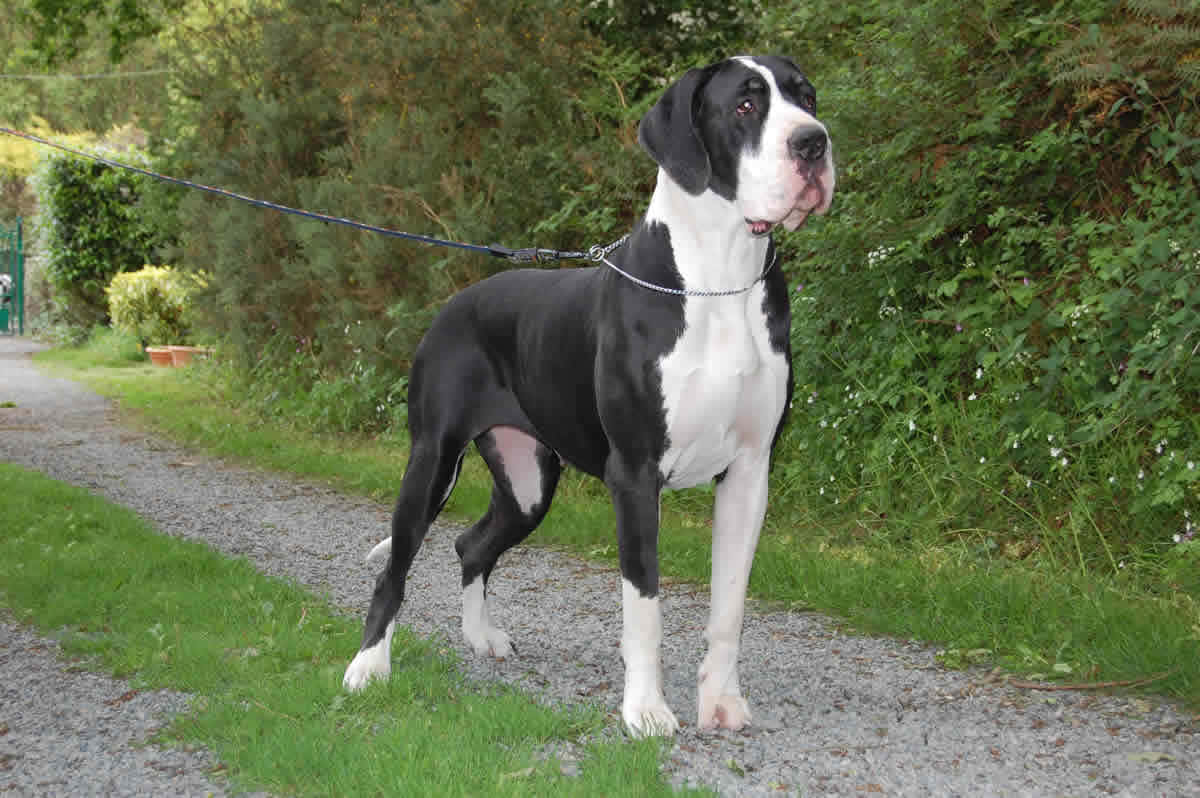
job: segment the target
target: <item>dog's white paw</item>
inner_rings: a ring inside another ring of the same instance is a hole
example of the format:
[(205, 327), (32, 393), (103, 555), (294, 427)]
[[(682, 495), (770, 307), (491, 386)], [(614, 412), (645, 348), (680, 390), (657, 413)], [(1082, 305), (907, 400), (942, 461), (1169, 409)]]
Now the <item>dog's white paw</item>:
[(463, 597), (462, 630), (464, 637), (477, 655), (504, 659), (512, 655), (515, 650), (510, 637), (506, 632), (492, 624), (489, 611), (482, 577), (477, 577), (472, 583), (464, 588)]
[(711, 695), (706, 694), (701, 690), (699, 698), (699, 712), (698, 725), (701, 730), (710, 730), (720, 728), (739, 730), (751, 722), (751, 715), (748, 704), (742, 696), (737, 694)]
[(392, 541), (391, 536), (377, 543), (368, 554), (365, 559), (366, 564), (373, 566), (379, 566), (386, 562), (391, 553)]
[(343, 680), (343, 687), (352, 692), (361, 690), (373, 679), (386, 680), (390, 675), (390, 662), (384, 661), (379, 663), (370, 650), (358, 652), (347, 668)]
[(623, 704), (622, 716), (630, 735), (637, 738), (656, 736), (671, 737), (679, 730), (679, 724), (673, 712), (660, 696), (655, 700), (644, 702), (630, 701), (627, 697)]
[(360, 650), (348, 666), (343, 679), (343, 687), (351, 692), (363, 689), (373, 679), (386, 680), (390, 675), (390, 663), (391, 643), (395, 627), (394, 619), (388, 625), (382, 638), (372, 646)]
[(481, 628), (469, 629), (464, 625), (464, 636), (478, 656), (490, 656), (497, 659), (505, 659), (513, 655), (515, 649), (508, 634), (501, 629), (489, 625)]

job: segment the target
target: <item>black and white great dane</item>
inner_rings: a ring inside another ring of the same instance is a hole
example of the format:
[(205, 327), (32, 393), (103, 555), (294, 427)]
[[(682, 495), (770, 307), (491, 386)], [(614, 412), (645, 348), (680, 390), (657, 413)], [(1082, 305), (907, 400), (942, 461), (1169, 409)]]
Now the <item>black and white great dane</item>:
[(738, 57), (688, 72), (660, 98), (640, 122), (639, 142), (661, 167), (648, 210), (608, 265), (579, 269), (507, 271), (471, 286), (447, 302), (418, 347), (410, 376), (409, 415), (412, 449), (392, 520), (391, 537), (377, 545), (367, 560), (388, 559), (375, 587), (359, 651), (345, 672), (344, 686), (353, 691), (390, 672), (390, 643), (410, 567), (423, 538), (450, 495), (468, 443), (474, 442), (495, 480), (487, 513), (455, 541), (462, 568), (462, 632), (476, 653), (506, 658), (514, 651), (508, 634), (491, 623), (485, 597), (488, 579), (501, 554), (533, 532), (548, 510), (564, 462), (604, 480), (615, 508), (623, 600), (624, 722), (634, 735), (669, 735), (679, 726), (664, 697), (660, 659), (661, 626), (657, 548), (661, 492), (716, 480), (708, 651), (699, 670), (698, 726), (740, 729), (751, 717), (740, 690), (737, 663), (748, 577), (766, 507), (769, 458), (791, 398), (789, 297), (770, 234), (777, 223), (792, 231), (830, 207), (836, 177), (826, 128), (817, 120), (815, 89), (793, 62), (781, 57)]

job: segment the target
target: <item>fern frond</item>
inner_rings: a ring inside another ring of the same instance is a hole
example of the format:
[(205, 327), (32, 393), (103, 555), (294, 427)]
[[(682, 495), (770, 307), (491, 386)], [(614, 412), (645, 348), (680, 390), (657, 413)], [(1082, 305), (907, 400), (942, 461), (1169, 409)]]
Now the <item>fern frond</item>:
[(1125, 0), (1124, 6), (1132, 15), (1147, 20), (1155, 20), (1167, 22), (1174, 20), (1184, 21), (1189, 18), (1194, 19), (1200, 16), (1200, 12), (1192, 0)]

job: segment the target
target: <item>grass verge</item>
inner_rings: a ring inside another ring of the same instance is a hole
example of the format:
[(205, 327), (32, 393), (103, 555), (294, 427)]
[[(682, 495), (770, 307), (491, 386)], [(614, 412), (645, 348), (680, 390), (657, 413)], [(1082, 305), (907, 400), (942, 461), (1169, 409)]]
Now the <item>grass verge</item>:
[[(1187, 591), (1153, 592), (1131, 580), (1083, 573), (1042, 560), (1028, 564), (955, 539), (934, 547), (925, 543), (902, 546), (854, 530), (828, 529), (821, 518), (787, 502), (771, 508), (750, 583), (753, 597), (834, 613), (862, 631), (921, 639), (944, 647), (947, 665), (992, 662), (1024, 678), (1108, 681), (1133, 680), (1168, 672), (1144, 689), (1200, 707), (1200, 605)], [(278, 423), (263, 423), (261, 416), (239, 407), (215, 372), (88, 365), (86, 355), (53, 351), (38, 356), (41, 363), (83, 380), (166, 435), (212, 453), (335, 483), (345, 489), (389, 501), (399, 485), (406, 453), (404, 439), (323, 436)], [(612, 512), (601, 484), (572, 470), (563, 476), (554, 505), (533, 541), (562, 546), (589, 557), (616, 562)], [(660, 548), (663, 573), (667, 578), (705, 584), (710, 571), (710, 490), (698, 489), (665, 496)], [(453, 516), (473, 520), (484, 511), (491, 487), (486, 469), (477, 457), (469, 457), (447, 510)], [(925, 541), (938, 538), (933, 534), (913, 537)]]
[(5, 535), (0, 536), (0, 601), (44, 632), (60, 634), (66, 654), (91, 658), (105, 669), (144, 687), (166, 687), (195, 694), (192, 712), (175, 720), (164, 737), (198, 742), (217, 752), (237, 787), (297, 795), (673, 795), (658, 775), (659, 744), (651, 742), (586, 743), (577, 776), (563, 776), (553, 746), (593, 734), (607, 725), (604, 714), (590, 709), (550, 710), (515, 690), (467, 683), (458, 674), (452, 656), (398, 630), (393, 646), (393, 679), (351, 696), (340, 688), (346, 652), (355, 648), (360, 622), (337, 615), (326, 603), (296, 586), (262, 575), (246, 561), (228, 559), (206, 547), (159, 534), (136, 515), (79, 489), (8, 464), (0, 464)]

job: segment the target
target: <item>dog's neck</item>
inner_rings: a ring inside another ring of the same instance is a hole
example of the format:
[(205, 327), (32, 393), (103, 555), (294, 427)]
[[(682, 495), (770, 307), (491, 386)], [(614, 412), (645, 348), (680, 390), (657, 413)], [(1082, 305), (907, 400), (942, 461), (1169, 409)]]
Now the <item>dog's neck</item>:
[(688, 193), (660, 167), (656, 186), (646, 212), (646, 223), (660, 222), (669, 229), (676, 267), (687, 289), (701, 291), (721, 291), (737, 289), (750, 285), (762, 274), (771, 237), (752, 235), (734, 203), (709, 190), (697, 196)]

